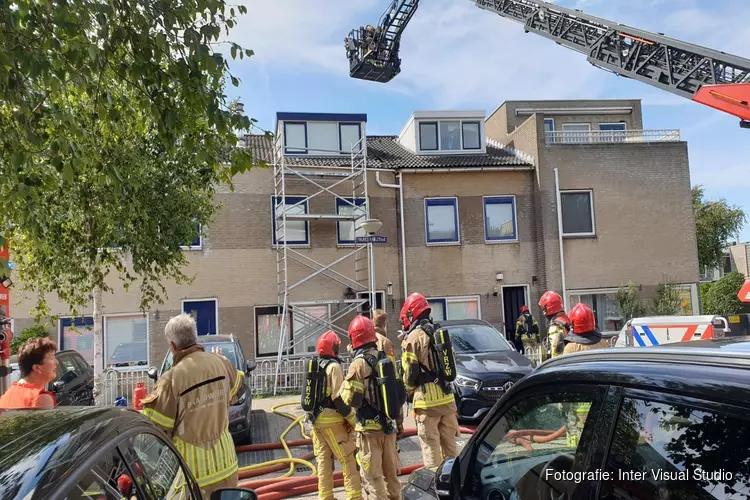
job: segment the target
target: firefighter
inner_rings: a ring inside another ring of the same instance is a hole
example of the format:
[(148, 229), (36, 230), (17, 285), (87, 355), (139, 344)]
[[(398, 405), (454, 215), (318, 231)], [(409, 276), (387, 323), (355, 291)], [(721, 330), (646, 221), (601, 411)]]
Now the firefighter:
[[(376, 309), (373, 313), (373, 322), (375, 329), (377, 340), (377, 349), (385, 353), (390, 360), (396, 365), (397, 361), (393, 344), (387, 336), (386, 326), (387, 322), (387, 315), (385, 311), (381, 309)], [(397, 437), (400, 437), (403, 433), (403, 409), (399, 412), (399, 416), (396, 421), (397, 427)]]
[(437, 362), (438, 358), (434, 348), (435, 343), (433, 338), (435, 327), (430, 316), (431, 309), (425, 297), (417, 292), (408, 296), (400, 313), (400, 319), (407, 336), (402, 345), (402, 363), (406, 388), (410, 392), (415, 413), (424, 466), (428, 468), (438, 466), (445, 457), (457, 456), (457, 448), (456, 439), (459, 435), (456, 403), (452, 385), (445, 380), (445, 376)]
[(515, 343), (517, 350), (528, 355), (532, 349), (536, 349), (539, 344), (539, 333), (538, 324), (532, 316), (527, 306), (523, 305), (520, 309), (521, 314), (517, 320), (516, 324)]
[(566, 354), (588, 350), (605, 348), (610, 347), (608, 343), (603, 337), (596, 327), (596, 321), (595, 316), (591, 308), (587, 305), (582, 303), (577, 303), (570, 311), (569, 316), (573, 331), (563, 338), (564, 348), (563, 354)]
[(228, 428), (228, 413), (230, 404), (244, 391), (245, 374), (234, 367), (225, 357), (204, 351), (204, 347), (197, 343), (197, 332), (195, 320), (188, 314), (181, 314), (170, 319), (165, 328), (165, 335), (174, 359), (172, 368), (162, 375), (152, 392), (142, 400), (144, 405), (143, 415), (165, 430), (189, 467), (203, 492), (203, 498), (208, 499), (213, 491), (222, 488), (236, 488), (238, 483), (238, 461), (233, 441)]
[(538, 304), (540, 307), (548, 322), (548, 335), (547, 339), (549, 343), (551, 356), (554, 357), (561, 355), (564, 347), (563, 340), (568, 334), (571, 328), (570, 320), (565, 312), (562, 297), (554, 291), (546, 291), (542, 296)]
[(332, 331), (327, 331), (318, 338), (316, 350), (320, 358), (320, 365), (325, 374), (325, 383), (321, 405), (322, 409), (314, 416), (312, 432), (313, 443), (318, 469), (318, 496), (320, 500), (333, 500), (333, 461), (334, 457), (341, 463), (347, 500), (362, 498), (362, 488), (355, 458), (356, 442), (354, 435), (355, 413), (350, 406), (344, 404), (340, 394), (343, 385), (344, 375), (339, 356), (340, 338)]
[(395, 422), (387, 418), (381, 404), (374, 370), (368, 360), (379, 357), (376, 332), (372, 320), (359, 314), (350, 323), (348, 331), (355, 356), (346, 377), (341, 395), (343, 402), (356, 410), (356, 422), (355, 429), (358, 434), (358, 454), (364, 480), (364, 489), (368, 498), (396, 500), (400, 499), (400, 483), (398, 479), (399, 460), (396, 448), (396, 435)]

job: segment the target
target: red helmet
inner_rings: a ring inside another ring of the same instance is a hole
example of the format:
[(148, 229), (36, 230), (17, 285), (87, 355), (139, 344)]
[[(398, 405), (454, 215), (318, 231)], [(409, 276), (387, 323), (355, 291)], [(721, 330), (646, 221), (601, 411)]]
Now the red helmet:
[(594, 314), (591, 308), (587, 305), (582, 303), (577, 303), (568, 314), (572, 324), (573, 333), (578, 334), (585, 334), (594, 331), (596, 327), (596, 323)]
[(377, 339), (374, 325), (370, 319), (361, 315), (357, 315), (351, 322), (348, 328), (348, 333), (350, 337), (352, 348), (357, 349), (366, 344), (377, 342)]
[(133, 482), (129, 475), (125, 474), (121, 474), (117, 479), (117, 483), (119, 492), (123, 495), (130, 495), (133, 486)]
[(326, 357), (337, 357), (339, 352), (340, 340), (337, 334), (330, 330), (324, 333), (317, 339), (316, 350), (319, 356)]
[(526, 305), (522, 305), (520, 309), (520, 313), (522, 314), (529, 311), (529, 309)]
[(419, 293), (412, 293), (407, 297), (401, 310), (399, 318), (403, 327), (405, 330), (409, 328), (413, 320), (417, 318), (426, 311), (431, 309), (425, 297)]
[(542, 296), (538, 304), (541, 308), (545, 316), (550, 316), (564, 311), (563, 301), (561, 296), (557, 293), (553, 291), (546, 291)]

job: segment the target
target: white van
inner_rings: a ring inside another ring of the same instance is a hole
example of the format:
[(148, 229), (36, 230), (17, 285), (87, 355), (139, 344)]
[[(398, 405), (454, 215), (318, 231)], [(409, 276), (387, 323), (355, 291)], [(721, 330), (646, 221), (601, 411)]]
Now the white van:
[(728, 321), (723, 317), (715, 315), (698, 315), (696, 316), (661, 316), (634, 318), (626, 323), (618, 335), (614, 347), (628, 347), (632, 346), (643, 347), (702, 339), (721, 338), (729, 331)]

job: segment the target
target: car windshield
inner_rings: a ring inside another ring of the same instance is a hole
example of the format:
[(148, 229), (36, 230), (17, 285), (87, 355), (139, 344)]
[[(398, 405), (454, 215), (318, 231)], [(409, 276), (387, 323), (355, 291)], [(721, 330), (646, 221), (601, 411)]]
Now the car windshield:
[(148, 349), (146, 343), (123, 343), (118, 345), (109, 360), (109, 366), (146, 365), (148, 358)]
[[(231, 342), (208, 342), (199, 344), (204, 347), (206, 352), (214, 352), (221, 348), (221, 354), (229, 360), (237, 369), (242, 369), (239, 365), (237, 349), (235, 344)], [(165, 372), (172, 367), (173, 362), (172, 353), (169, 351), (162, 367), (162, 372)]]
[(472, 354), (490, 352), (509, 351), (510, 347), (500, 332), (491, 326), (483, 325), (458, 325), (447, 327), (456, 354)]

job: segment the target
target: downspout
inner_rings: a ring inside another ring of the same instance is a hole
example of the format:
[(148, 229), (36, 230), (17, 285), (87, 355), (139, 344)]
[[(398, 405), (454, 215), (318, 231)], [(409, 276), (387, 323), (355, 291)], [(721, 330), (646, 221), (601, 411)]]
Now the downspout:
[(554, 168), (556, 203), (558, 226), (559, 252), (560, 252), (560, 263), (562, 287), (562, 295), (565, 311), (568, 311), (568, 301), (566, 283), (565, 262), (563, 248), (563, 229), (562, 220), (561, 201), (558, 168)]
[(404, 211), (403, 180), (401, 171), (397, 172), (398, 184), (391, 184), (382, 182), (380, 178), (380, 171), (376, 171), (376, 181), (379, 186), (383, 188), (399, 189), (399, 204), (398, 208), (400, 216), (400, 225), (401, 233), (400, 237), (401, 241), (402, 271), (402, 275), (404, 299), (408, 296), (407, 275), (406, 247), (405, 242)]

